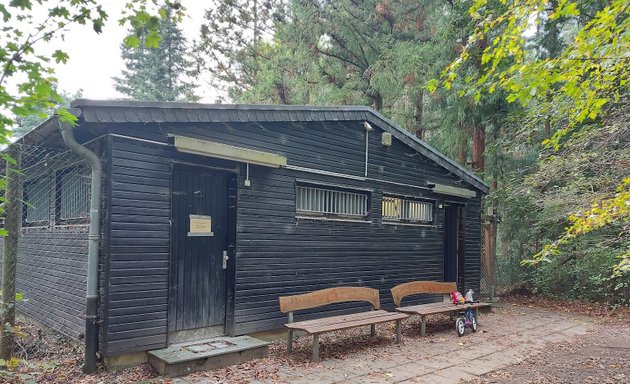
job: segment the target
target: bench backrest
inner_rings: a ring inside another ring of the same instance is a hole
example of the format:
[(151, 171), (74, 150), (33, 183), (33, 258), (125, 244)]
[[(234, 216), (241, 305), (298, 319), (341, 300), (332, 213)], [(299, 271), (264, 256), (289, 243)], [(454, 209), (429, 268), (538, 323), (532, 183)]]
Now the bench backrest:
[(365, 301), (370, 303), (374, 309), (380, 309), (379, 293), (376, 289), (361, 287), (335, 287), (297, 295), (279, 297), (280, 309), (282, 313), (293, 312), (299, 310), (309, 309), (335, 303), (348, 302)]
[(424, 281), (415, 281), (401, 284), (392, 288), (391, 291), (393, 298), (394, 304), (399, 307), (403, 298), (410, 295), (419, 294), (444, 294), (442, 295), (450, 294), (451, 291), (456, 291), (457, 287), (455, 282), (446, 282)]

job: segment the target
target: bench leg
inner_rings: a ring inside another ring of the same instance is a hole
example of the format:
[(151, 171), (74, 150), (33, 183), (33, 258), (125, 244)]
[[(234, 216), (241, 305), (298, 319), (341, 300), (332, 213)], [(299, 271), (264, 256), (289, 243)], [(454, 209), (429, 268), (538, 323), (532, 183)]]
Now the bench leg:
[(400, 344), (401, 340), (401, 328), (402, 328), (401, 324), (401, 320), (396, 320), (396, 344)]
[(371, 335), (373, 338), (376, 334), (375, 324), (372, 324), (371, 327)]
[(291, 354), (292, 353), (293, 335), (293, 329), (289, 329), (288, 331), (287, 350), (287, 354)]
[(426, 315), (422, 315), (421, 318), (421, 336), (426, 336), (426, 327), (427, 319)]
[(320, 361), (319, 356), (319, 333), (318, 335), (317, 333), (313, 335), (313, 343), (312, 360), (315, 364), (316, 363)]

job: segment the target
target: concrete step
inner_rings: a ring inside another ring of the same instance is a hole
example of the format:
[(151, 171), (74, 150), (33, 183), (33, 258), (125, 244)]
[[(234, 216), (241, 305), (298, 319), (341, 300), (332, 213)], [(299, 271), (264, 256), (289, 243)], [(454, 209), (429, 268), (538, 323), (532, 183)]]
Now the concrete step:
[(239, 336), (237, 337), (218, 337), (191, 342), (174, 344), (166, 348), (148, 352), (149, 361), (160, 374), (172, 377), (186, 375), (196, 371), (217, 369), (227, 366), (239, 364), (250, 360), (268, 357), (268, 343), (248, 336)]

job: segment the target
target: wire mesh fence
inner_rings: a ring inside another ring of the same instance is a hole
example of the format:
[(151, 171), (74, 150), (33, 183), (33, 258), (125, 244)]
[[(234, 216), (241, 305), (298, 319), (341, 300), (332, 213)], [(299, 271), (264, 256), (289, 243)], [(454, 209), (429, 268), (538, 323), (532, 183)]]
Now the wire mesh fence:
[(506, 254), (500, 253), (502, 254), (497, 255), (497, 285), (501, 291), (508, 291), (518, 287), (524, 283), (528, 278), (527, 269), (521, 265), (522, 258), (518, 258), (510, 253)]
[[(29, 145), (14, 142), (3, 154), (11, 156), (12, 160), (5, 160), (3, 165), (4, 175), (8, 181), (7, 186), (3, 227), (9, 232), (2, 240), (2, 270), (8, 269), (7, 264), (16, 260), (16, 286), (18, 301), (16, 305), (21, 312), (72, 337), (81, 337), (83, 325), (82, 316), (85, 306), (85, 296), (91, 172), (87, 163), (62, 145), (57, 146)], [(5, 278), (12, 273), (2, 273)]]

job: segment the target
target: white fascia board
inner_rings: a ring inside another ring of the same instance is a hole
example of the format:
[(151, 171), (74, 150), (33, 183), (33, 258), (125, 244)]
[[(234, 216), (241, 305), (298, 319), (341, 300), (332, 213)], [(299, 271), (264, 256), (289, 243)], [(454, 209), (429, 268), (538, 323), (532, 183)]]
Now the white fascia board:
[(282, 167), (287, 165), (287, 158), (283, 156), (272, 153), (255, 150), (214, 142), (198, 139), (183, 136), (173, 135), (174, 139), (174, 145), (178, 151), (188, 153), (217, 158), (258, 165), (277, 168)]
[(440, 194), (442, 194), (460, 197), (467, 198), (473, 198), (477, 196), (477, 193), (474, 191), (469, 189), (457, 187), (441, 184), (435, 184), (435, 187), (432, 188), (433, 192)]

